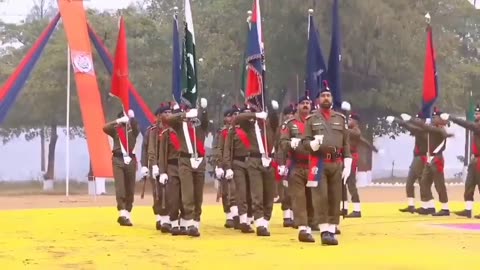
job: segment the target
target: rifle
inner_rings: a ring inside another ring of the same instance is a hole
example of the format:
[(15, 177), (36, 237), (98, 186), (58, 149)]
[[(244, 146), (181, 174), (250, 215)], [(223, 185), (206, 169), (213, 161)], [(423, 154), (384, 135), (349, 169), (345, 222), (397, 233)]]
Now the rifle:
[(141, 195), (141, 199), (145, 198), (144, 197), (145, 191), (146, 186), (147, 176), (143, 176), (142, 179), (143, 183)]

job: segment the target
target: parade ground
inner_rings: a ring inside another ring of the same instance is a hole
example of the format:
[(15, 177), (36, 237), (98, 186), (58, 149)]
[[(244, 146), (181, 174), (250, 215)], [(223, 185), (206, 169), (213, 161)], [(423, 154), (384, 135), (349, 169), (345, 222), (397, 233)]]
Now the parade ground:
[[(262, 238), (223, 228), (224, 218), (220, 203), (215, 203), (215, 191), (209, 186), (206, 191), (200, 238), (193, 239), (185, 236), (173, 236), (162, 234), (154, 229), (154, 218), (151, 207), (151, 193), (147, 193), (142, 201), (138, 195), (132, 217), (134, 227), (120, 227), (116, 222), (115, 198), (111, 195), (96, 196), (72, 195), (68, 199), (63, 195), (39, 195), (31, 194), (17, 195), (2, 188), (0, 198), (0, 208), (2, 236), (0, 240), (0, 264), (6, 269), (145, 269), (154, 267), (158, 269), (312, 269), (326, 266), (336, 269), (459, 269), (477, 264), (480, 247), (480, 220), (459, 218), (455, 216), (445, 217), (434, 217), (400, 213), (397, 209), (404, 206), (404, 187), (360, 188), (363, 201), (362, 210), (363, 217), (359, 219), (344, 219), (340, 227), (342, 233), (339, 237), (340, 246), (321, 247), (319, 233), (315, 232), (316, 243), (309, 244), (297, 242), (297, 230), (282, 227), (282, 218), (280, 205), (276, 203), (271, 228), (272, 237)], [(462, 197), (463, 186), (449, 187), (449, 194), (452, 199), (451, 210), (463, 209)]]

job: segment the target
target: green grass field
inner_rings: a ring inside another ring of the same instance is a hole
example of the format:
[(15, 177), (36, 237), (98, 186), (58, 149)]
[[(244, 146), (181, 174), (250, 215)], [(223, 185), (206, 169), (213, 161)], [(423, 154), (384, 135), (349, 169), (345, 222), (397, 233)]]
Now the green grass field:
[[(314, 269), (325, 266), (335, 269), (459, 269), (465, 267), (476, 269), (480, 247), (480, 231), (445, 228), (436, 224), (457, 223), (477, 223), (480, 227), (480, 220), (463, 219), (455, 217), (438, 218), (398, 213), (397, 209), (402, 204), (380, 203), (363, 204), (364, 217), (360, 219), (345, 219), (341, 225), (342, 234), (339, 238), (340, 246), (326, 247), (320, 245), (319, 233), (314, 233), (317, 243), (307, 244), (297, 242), (297, 230), (283, 228), (280, 208), (277, 203), (271, 229), (272, 237), (262, 238), (223, 228), (224, 217), (220, 206), (204, 206), (203, 222), (201, 226), (202, 237), (193, 239), (185, 236), (174, 237), (162, 234), (154, 229), (154, 217), (150, 207), (142, 206), (134, 209), (133, 217), (134, 227), (121, 227), (116, 224), (117, 211), (112, 207), (75, 208), (1, 211), (0, 264), (5, 269), (153, 269), (238, 269)], [(461, 208), (462, 204), (458, 203), (454, 207)]]

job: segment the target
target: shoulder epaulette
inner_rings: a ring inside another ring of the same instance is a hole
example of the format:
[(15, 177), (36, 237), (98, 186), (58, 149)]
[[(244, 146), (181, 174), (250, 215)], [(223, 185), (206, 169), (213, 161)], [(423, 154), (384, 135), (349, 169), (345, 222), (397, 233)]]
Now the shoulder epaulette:
[(334, 113), (335, 114), (340, 116), (346, 119), (346, 116), (343, 114), (339, 112), (335, 111), (333, 111)]
[(290, 118), (286, 120), (284, 122), (285, 125), (294, 120), (296, 118)]
[(310, 114), (305, 118), (307, 120), (315, 115), (314, 113)]

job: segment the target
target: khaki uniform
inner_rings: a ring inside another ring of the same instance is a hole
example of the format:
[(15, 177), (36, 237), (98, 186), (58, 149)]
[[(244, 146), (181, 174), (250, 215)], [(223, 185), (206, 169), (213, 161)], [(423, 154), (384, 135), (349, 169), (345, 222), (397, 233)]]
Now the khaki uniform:
[[(468, 167), (468, 171), (465, 184), (464, 197), (464, 202), (474, 202), (474, 197), (475, 189), (478, 187), (480, 193), (480, 138), (480, 122), (472, 122), (450, 116), (450, 120), (455, 123), (463, 127), (468, 131), (473, 131), (472, 150), (472, 159), (471, 159)], [(472, 210), (471, 208), (466, 210)]]
[(169, 127), (164, 127), (159, 136), (160, 144), (160, 153), (158, 156), (158, 165), (160, 174), (166, 173), (168, 176), (168, 180), (163, 191), (166, 196), (166, 203), (169, 217), (172, 227), (178, 227), (180, 226), (185, 227), (184, 214), (181, 196), (181, 184), (179, 176), (178, 159), (179, 161), (179, 152), (181, 149), (181, 144), (179, 138), (173, 129)]
[[(311, 225), (316, 225), (313, 219), (314, 215), (314, 210), (312, 200), (312, 195), (318, 200), (318, 194), (313, 194), (310, 188), (306, 187), (309, 169), (309, 153), (308, 146), (304, 144), (300, 144), (296, 149), (292, 149), (290, 143), (292, 138), (302, 139), (305, 134), (305, 126), (306, 120), (301, 118), (297, 113), (293, 118), (288, 120), (283, 123), (280, 134), (280, 141), (279, 146), (282, 153), (288, 154), (289, 163), (288, 190), (292, 200), (295, 225), (299, 227), (303, 226), (307, 227)], [(280, 165), (288, 165), (284, 162), (280, 161)]]
[[(320, 109), (317, 113), (312, 114), (307, 117), (307, 122), (305, 126), (305, 138), (304, 142), (305, 146), (311, 150), (310, 141), (314, 140), (314, 135), (324, 135), (323, 142), (319, 150), (315, 152), (311, 151), (309, 177), (307, 185), (312, 187), (314, 193), (318, 192), (319, 196), (318, 200), (313, 196), (314, 207), (318, 214), (318, 222), (320, 225), (320, 231), (334, 234), (339, 221), (340, 213), (340, 202), (342, 198), (342, 175), (343, 165), (342, 158), (351, 158), (348, 128), (346, 122), (345, 116), (332, 110), (324, 114)], [(314, 184), (309, 182), (314, 180)]]
[(148, 159), (148, 141), (150, 130), (151, 129), (157, 126), (155, 125), (150, 125), (147, 129), (143, 137), (141, 149), (141, 157), (140, 162), (142, 167), (146, 167), (149, 168)]
[(225, 171), (231, 169), (234, 173), (233, 177), (235, 188), (235, 198), (238, 209), (239, 220), (241, 224), (248, 224), (247, 216), (248, 217), (252, 215), (252, 203), (250, 185), (250, 181), (248, 175), (248, 169), (246, 161), (248, 159), (249, 151), (246, 146), (250, 144), (246, 132), (238, 126), (233, 126), (228, 129), (227, 136), (223, 150), (223, 165)]
[[(232, 219), (229, 214), (231, 212), (231, 208), (233, 208), (234, 215), (237, 216), (238, 214), (236, 209), (235, 194), (235, 184), (234, 180), (228, 180), (223, 177), (223, 179), (217, 179), (220, 181), (222, 202), (224, 213), (227, 213), (227, 219)], [(225, 126), (217, 132), (216, 141), (213, 151), (214, 159), (214, 165), (225, 170), (225, 160), (223, 156), (229, 127)]]
[[(163, 154), (164, 150), (160, 146), (159, 139), (163, 128), (158, 125), (149, 129), (149, 132), (147, 148), (148, 157), (149, 171), (152, 172), (152, 167), (156, 165), (156, 166), (160, 167), (158, 161), (159, 155)], [(151, 172), (149, 178), (152, 185), (152, 190), (154, 202), (153, 206), (153, 210), (155, 215), (161, 215), (162, 219), (161, 223), (169, 223), (166, 217), (168, 214), (164, 189), (165, 187), (158, 182), (158, 179), (153, 177)]]
[[(113, 139), (112, 160), (117, 206), (117, 210), (124, 210), (131, 212), (133, 207), (135, 187), (135, 177), (137, 165), (137, 161), (133, 150), (135, 146), (136, 140), (139, 133), (138, 125), (135, 119), (130, 119), (130, 122), (128, 130), (128, 138), (125, 134), (126, 126), (118, 124), (114, 121), (108, 123), (103, 127), (103, 131)], [(122, 146), (128, 153), (132, 160), (129, 164), (125, 164), (123, 157)], [(124, 138), (128, 140), (128, 151), (125, 144), (121, 142)]]
[(439, 196), (439, 201), (442, 203), (448, 203), (448, 198), (444, 176), (444, 163), (443, 152), (446, 147), (446, 139), (448, 136), (444, 128), (428, 125), (422, 122), (415, 122), (428, 133), (430, 145), (430, 160), (427, 160), (427, 163), (423, 171), (420, 186), (421, 201), (426, 202), (433, 201), (433, 195), (431, 189), (433, 183)]
[[(164, 119), (165, 123), (174, 129), (179, 139), (181, 146), (178, 161), (178, 170), (181, 186), (181, 194), (184, 211), (184, 218), (186, 221), (186, 227), (195, 226), (198, 230), (202, 210), (203, 196), (203, 192), (205, 177), (205, 169), (206, 165), (204, 141), (208, 130), (208, 123), (207, 112), (203, 109), (199, 109), (199, 119), (187, 119), (184, 113), (177, 113)], [(203, 159), (197, 168), (192, 167), (191, 159), (196, 157), (188, 151), (191, 145), (192, 153), (196, 147), (198, 158)], [(198, 127), (194, 125), (199, 124)], [(195, 129), (195, 135), (193, 131)]]
[(258, 122), (258, 126), (260, 130), (260, 135), (265, 147), (264, 135), (266, 131), (266, 147), (265, 151), (270, 158), (275, 141), (274, 137), (278, 126), (278, 114), (273, 111), (269, 113), (266, 124), (266, 129), (265, 131), (263, 121), (256, 121), (255, 113), (244, 112), (236, 116), (235, 120), (245, 132), (249, 142), (249, 150), (248, 157), (245, 162), (247, 167), (248, 175), (250, 182), (254, 220), (257, 228), (262, 227), (268, 229), (269, 223), (272, 213), (275, 188), (275, 174), (273, 166), (263, 167), (260, 150), (256, 135), (255, 127), (255, 123)]

